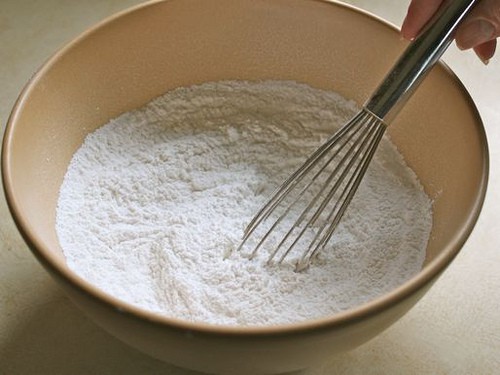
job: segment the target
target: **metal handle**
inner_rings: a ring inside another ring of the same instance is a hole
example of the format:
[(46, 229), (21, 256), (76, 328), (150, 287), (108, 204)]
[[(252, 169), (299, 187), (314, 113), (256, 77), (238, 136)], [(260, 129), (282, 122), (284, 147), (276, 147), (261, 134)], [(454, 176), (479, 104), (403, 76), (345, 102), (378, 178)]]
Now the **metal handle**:
[(366, 103), (364, 107), (385, 122), (390, 123), (415, 91), (430, 70), (446, 50), (452, 41), (458, 26), (478, 0), (448, 0), (443, 3), (439, 10), (429, 22), (420, 34), (407, 48)]

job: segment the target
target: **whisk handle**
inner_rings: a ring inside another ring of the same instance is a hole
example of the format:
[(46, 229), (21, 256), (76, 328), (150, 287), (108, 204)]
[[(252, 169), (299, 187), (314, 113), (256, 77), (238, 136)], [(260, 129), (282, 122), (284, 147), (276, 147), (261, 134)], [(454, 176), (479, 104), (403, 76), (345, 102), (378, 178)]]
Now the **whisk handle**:
[(430, 70), (440, 58), (453, 40), (456, 29), (478, 0), (446, 0), (442, 5), (439, 10), (429, 22), (420, 34), (406, 49), (364, 106), (368, 110), (388, 124), (392, 121), (420, 84)]

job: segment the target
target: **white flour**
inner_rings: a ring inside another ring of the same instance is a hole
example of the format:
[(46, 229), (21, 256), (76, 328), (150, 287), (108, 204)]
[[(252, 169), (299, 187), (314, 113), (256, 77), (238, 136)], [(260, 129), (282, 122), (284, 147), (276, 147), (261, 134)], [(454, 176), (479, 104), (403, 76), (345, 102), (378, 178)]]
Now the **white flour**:
[(82, 277), (112, 295), (145, 309), (181, 319), (228, 325), (266, 325), (300, 321), (332, 314), (364, 303), (398, 286), (420, 270), (431, 227), (431, 204), (414, 175), (389, 141), (383, 141), (356, 197), (330, 245), (321, 253), (317, 264), (299, 274), (287, 263), (279, 267), (265, 266), (266, 250), (250, 261), (234, 251), (241, 238), (244, 227), (273, 190), (330, 134), (356, 111), (355, 105), (335, 94), (292, 82), (270, 81), (255, 83), (233, 81), (213, 83), (174, 90), (137, 111), (126, 113), (89, 135), (72, 160), (61, 188), (57, 212), (57, 232), (69, 266)]

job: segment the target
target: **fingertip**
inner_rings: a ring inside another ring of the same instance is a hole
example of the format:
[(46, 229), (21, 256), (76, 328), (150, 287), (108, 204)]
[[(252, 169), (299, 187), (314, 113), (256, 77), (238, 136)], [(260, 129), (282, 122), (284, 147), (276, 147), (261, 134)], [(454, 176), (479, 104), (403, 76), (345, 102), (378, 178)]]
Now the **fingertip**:
[(407, 13), (401, 27), (401, 34), (404, 39), (411, 41), (415, 39), (426, 24), (431, 18), (443, 2), (443, 0), (412, 0), (408, 8)]
[(491, 59), (494, 55), (496, 51), (497, 42), (496, 39), (494, 39), (474, 47), (474, 51), (478, 57), (483, 63), (483, 64), (488, 65)]
[(410, 41), (413, 41), (416, 37), (419, 27), (417, 27), (413, 21), (413, 20), (409, 14), (408, 14), (404, 20), (401, 27), (401, 31), (400, 33), (403, 39)]
[(400, 33), (401, 39), (409, 41), (413, 41), (414, 40), (416, 36), (415, 34), (408, 31), (402, 28)]

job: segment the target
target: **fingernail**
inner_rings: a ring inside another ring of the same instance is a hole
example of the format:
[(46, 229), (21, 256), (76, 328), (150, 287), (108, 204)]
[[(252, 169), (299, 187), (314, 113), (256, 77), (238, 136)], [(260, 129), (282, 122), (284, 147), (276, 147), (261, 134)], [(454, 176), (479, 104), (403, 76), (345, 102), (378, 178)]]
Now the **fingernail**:
[(405, 35), (400, 35), (399, 39), (402, 43), (403, 41), (406, 42), (413, 42), (415, 38), (413, 37), (409, 38), (404, 36)]
[(480, 52), (475, 51), (476, 55), (480, 60), (483, 64), (487, 66), (489, 64), (490, 60), (490, 58), (483, 56), (479, 53)]
[(456, 41), (458, 48), (463, 50), (471, 48), (475, 46), (491, 40), (494, 36), (495, 31), (495, 27), (489, 22), (485, 20), (476, 20), (466, 25), (458, 31), (456, 37)]
[(399, 37), (400, 41), (406, 41), (413, 42), (415, 39), (415, 37), (405, 35), (401, 33)]

